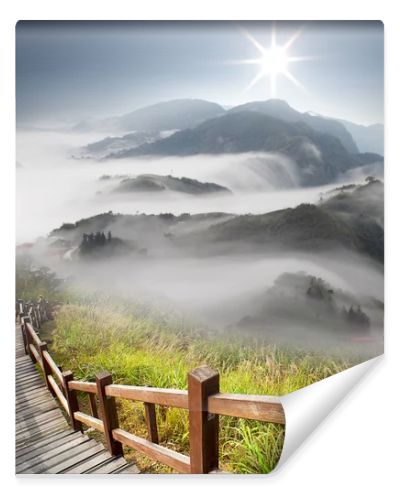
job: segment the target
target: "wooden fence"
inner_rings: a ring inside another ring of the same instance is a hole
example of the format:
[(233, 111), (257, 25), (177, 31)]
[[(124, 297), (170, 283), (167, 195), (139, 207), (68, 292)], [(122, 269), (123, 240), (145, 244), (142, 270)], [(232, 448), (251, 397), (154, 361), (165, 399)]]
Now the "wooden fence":
[[(38, 302), (25, 304), (21, 301), (17, 301), (17, 315), (19, 319), (26, 353), (42, 370), (47, 388), (59, 401), (69, 418), (71, 426), (78, 431), (83, 431), (83, 425), (103, 432), (109, 452), (113, 455), (123, 455), (123, 445), (130, 447), (182, 473), (203, 473), (218, 472), (219, 424), (218, 416), (223, 415), (281, 424), (285, 424), (284, 410), (278, 398), (267, 396), (219, 393), (219, 373), (207, 367), (200, 367), (188, 373), (188, 390), (181, 390), (113, 384), (111, 373), (105, 372), (97, 374), (95, 382), (90, 382), (75, 380), (71, 371), (63, 371), (55, 362), (48, 351), (46, 342), (42, 342), (38, 333), (42, 323), (51, 317), (51, 307), (47, 301), (40, 298)], [(187, 456), (158, 444), (158, 436), (155, 405), (188, 410), (190, 455)], [(120, 428), (115, 398), (143, 402), (148, 433), (148, 439), (137, 436)], [(79, 411), (78, 392), (87, 394), (91, 415)]]

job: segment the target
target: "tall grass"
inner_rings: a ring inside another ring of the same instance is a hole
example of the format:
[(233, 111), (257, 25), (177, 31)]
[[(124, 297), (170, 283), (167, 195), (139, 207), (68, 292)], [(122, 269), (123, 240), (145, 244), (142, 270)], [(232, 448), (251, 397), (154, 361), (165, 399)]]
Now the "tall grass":
[[(111, 372), (115, 383), (183, 389), (187, 388), (187, 372), (198, 366), (206, 364), (220, 371), (221, 391), (238, 393), (280, 395), (293, 391), (343, 370), (351, 365), (350, 361), (340, 357), (283, 348), (239, 339), (227, 334), (219, 335), (204, 332), (201, 328), (161, 310), (153, 310), (144, 305), (118, 301), (97, 294), (88, 296), (69, 295), (70, 303), (64, 304), (58, 311), (54, 322), (47, 324), (45, 334), (51, 343), (50, 349), (58, 364), (73, 370), (76, 378), (87, 380), (93, 380), (97, 372), (104, 369)], [(220, 452), (222, 469), (239, 473), (268, 473), (277, 465), (284, 441), (284, 426), (222, 416), (220, 423)], [(185, 410), (157, 408), (160, 442), (169, 447), (188, 454), (188, 419)], [(121, 427), (146, 437), (146, 427), (142, 405), (118, 399), (120, 422)], [(133, 453), (140, 467), (149, 472), (170, 472), (168, 468), (155, 464), (141, 455)]]

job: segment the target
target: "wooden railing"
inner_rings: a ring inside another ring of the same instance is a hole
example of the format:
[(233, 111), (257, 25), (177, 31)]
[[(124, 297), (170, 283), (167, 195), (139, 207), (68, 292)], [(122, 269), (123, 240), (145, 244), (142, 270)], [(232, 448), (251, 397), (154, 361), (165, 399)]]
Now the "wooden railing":
[[(105, 372), (97, 374), (95, 383), (75, 380), (71, 371), (63, 371), (55, 362), (48, 351), (46, 342), (42, 342), (37, 332), (43, 322), (51, 316), (48, 303), (42, 300), (35, 304), (17, 303), (17, 315), (20, 321), (25, 351), (42, 370), (47, 388), (60, 403), (67, 415), (73, 428), (78, 431), (83, 431), (83, 425), (103, 433), (108, 450), (113, 455), (123, 455), (123, 445), (130, 447), (182, 473), (203, 473), (218, 472), (219, 424), (219, 415), (243, 418), (280, 424), (285, 424), (285, 417), (282, 405), (278, 398), (269, 396), (231, 394), (219, 393), (219, 373), (207, 367), (200, 367), (188, 373), (188, 390), (180, 390), (113, 384), (111, 373)], [(155, 405), (188, 410), (190, 455), (188, 456), (159, 445)], [(148, 435), (148, 440), (119, 428), (116, 398), (142, 402), (144, 406)], [(91, 415), (80, 411), (77, 393), (87, 394)]]

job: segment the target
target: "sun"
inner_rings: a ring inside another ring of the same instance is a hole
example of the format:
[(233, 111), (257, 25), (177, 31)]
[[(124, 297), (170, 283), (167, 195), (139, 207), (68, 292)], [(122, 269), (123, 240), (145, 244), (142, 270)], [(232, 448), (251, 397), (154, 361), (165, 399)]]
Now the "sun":
[(304, 56), (294, 56), (290, 55), (289, 50), (295, 41), (300, 35), (302, 31), (301, 29), (296, 32), (282, 45), (276, 44), (276, 38), (275, 25), (273, 25), (271, 33), (271, 42), (269, 47), (264, 47), (256, 38), (242, 29), (245, 35), (248, 39), (260, 53), (259, 58), (236, 61), (233, 64), (254, 64), (259, 66), (259, 71), (247, 86), (246, 90), (248, 90), (265, 77), (269, 79), (271, 97), (276, 97), (278, 77), (283, 76), (290, 80), (291, 82), (304, 91), (305, 89), (290, 71), (289, 66), (294, 62), (314, 59), (314, 57)]
[(284, 48), (283, 47), (275, 46), (265, 51), (265, 52), (260, 60), (260, 64), (262, 72), (266, 75), (274, 75), (283, 74), (287, 72), (288, 62), (289, 64), (289, 58)]

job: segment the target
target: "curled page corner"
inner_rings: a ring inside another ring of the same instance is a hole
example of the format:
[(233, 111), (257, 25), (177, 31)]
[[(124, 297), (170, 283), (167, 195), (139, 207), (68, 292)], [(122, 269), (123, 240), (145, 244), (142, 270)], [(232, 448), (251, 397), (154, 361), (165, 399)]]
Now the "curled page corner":
[(278, 464), (276, 470), (282, 467), (307, 438), (318, 426), (334, 409), (341, 401), (369, 371), (375, 367), (383, 358), (383, 354), (379, 356), (348, 369), (344, 371), (282, 397), (280, 399), (284, 408), (286, 421), (285, 440), (281, 456)]

